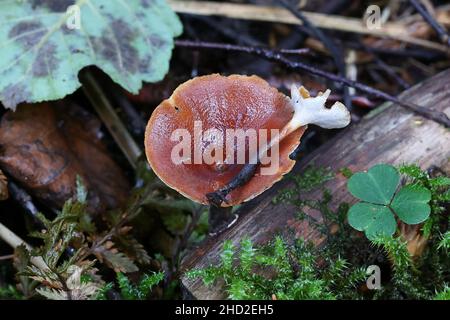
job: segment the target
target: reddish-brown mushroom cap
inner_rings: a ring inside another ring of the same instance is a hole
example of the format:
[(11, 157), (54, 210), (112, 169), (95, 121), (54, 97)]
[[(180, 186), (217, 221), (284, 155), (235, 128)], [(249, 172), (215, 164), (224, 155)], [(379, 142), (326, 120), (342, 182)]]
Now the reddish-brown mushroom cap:
[[(180, 142), (170, 140), (175, 129), (187, 129), (194, 138), (194, 121), (201, 121), (203, 132), (209, 129), (214, 128), (224, 133), (226, 129), (256, 129), (268, 129), (270, 139), (270, 129), (277, 129), (281, 131), (292, 118), (294, 110), (289, 98), (279, 92), (262, 79), (256, 76), (250, 76), (233, 75), (226, 77), (215, 74), (195, 78), (179, 86), (168, 100), (163, 101), (154, 111), (147, 125), (145, 136), (145, 146), (147, 158), (152, 168), (162, 181), (185, 196), (200, 203), (207, 204), (206, 194), (213, 192), (223, 187), (233, 179), (243, 169), (243, 164), (228, 164), (224, 166), (201, 164), (175, 164), (171, 158), (172, 149)], [(293, 168), (295, 162), (288, 157), (299, 144), (306, 127), (302, 126), (283, 139), (279, 145), (279, 167), (274, 175), (261, 175), (259, 169), (249, 182), (229, 193), (223, 206), (235, 205), (251, 199), (269, 188)], [(246, 159), (249, 160), (248, 147), (246, 144)], [(206, 148), (203, 143), (201, 149)], [(192, 142), (192, 155), (194, 147)]]

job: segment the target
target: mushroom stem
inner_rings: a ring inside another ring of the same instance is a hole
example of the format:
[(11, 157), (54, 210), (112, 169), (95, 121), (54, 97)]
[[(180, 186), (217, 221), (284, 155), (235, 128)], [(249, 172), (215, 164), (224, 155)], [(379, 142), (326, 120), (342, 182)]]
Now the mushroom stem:
[(206, 195), (210, 203), (215, 206), (220, 207), (223, 202), (226, 202), (226, 196), (232, 191), (248, 182), (253, 176), (262, 157), (276, 144), (277, 144), (290, 134), (303, 126), (310, 124), (314, 124), (326, 129), (334, 129), (346, 127), (350, 123), (351, 117), (350, 113), (344, 105), (340, 102), (335, 102), (331, 108), (326, 108), (325, 103), (331, 92), (329, 89), (315, 97), (310, 97), (309, 93), (303, 86), (299, 88), (292, 84), (291, 91), (291, 104), (294, 110), (293, 118), (283, 128), (280, 133), (272, 137), (270, 142), (258, 150), (258, 153), (253, 155), (248, 164), (244, 165), (243, 169), (228, 184), (212, 193)]

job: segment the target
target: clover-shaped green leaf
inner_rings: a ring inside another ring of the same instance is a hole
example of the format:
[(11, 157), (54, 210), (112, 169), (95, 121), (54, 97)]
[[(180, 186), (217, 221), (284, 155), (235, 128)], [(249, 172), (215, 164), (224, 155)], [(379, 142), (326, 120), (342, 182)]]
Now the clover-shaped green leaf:
[(427, 189), (419, 185), (407, 185), (395, 194), (400, 178), (399, 174), (396, 168), (392, 166), (384, 164), (372, 166), (367, 172), (354, 173), (348, 182), (348, 189), (353, 196), (362, 200), (351, 207), (348, 214), (348, 221), (351, 226), (357, 230), (364, 231), (366, 235), (369, 239), (373, 239), (378, 236), (390, 236), (395, 233), (397, 225), (394, 214), (395, 213), (402, 222), (409, 224), (417, 224), (426, 220), (429, 216), (431, 210), (428, 203), (431, 198), (431, 192)]
[(416, 185), (407, 185), (400, 190), (395, 196), (391, 204), (391, 207), (397, 215), (399, 219), (408, 224), (417, 224), (422, 222), (426, 220), (429, 216), (431, 209), (428, 203), (431, 199), (431, 192), (427, 189), (423, 187)]
[(387, 206), (374, 204), (363, 202), (359, 202), (351, 207), (348, 214), (348, 220), (350, 225), (358, 231), (364, 231), (369, 239), (373, 239), (379, 236), (390, 236), (395, 232), (397, 224), (393, 214)]
[(397, 188), (399, 181), (399, 174), (395, 167), (389, 165), (381, 164), (380, 165), (376, 165), (369, 169), (368, 172), (359, 172), (352, 175), (348, 182), (348, 189), (353, 196), (369, 203), (388, 205), (390, 202)]

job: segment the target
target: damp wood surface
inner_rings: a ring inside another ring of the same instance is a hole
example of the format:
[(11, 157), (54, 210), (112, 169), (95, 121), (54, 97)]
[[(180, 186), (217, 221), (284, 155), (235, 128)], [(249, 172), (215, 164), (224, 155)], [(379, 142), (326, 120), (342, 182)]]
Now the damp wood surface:
[[(294, 169), (294, 174), (299, 173), (310, 165), (330, 168), (337, 176), (324, 185), (332, 194), (331, 208), (336, 209), (340, 203), (345, 202), (352, 204), (356, 201), (348, 192), (346, 186), (347, 179), (337, 172), (343, 168), (350, 168), (353, 172), (366, 170), (377, 163), (388, 163), (396, 165), (404, 163), (415, 163), (424, 169), (436, 166), (450, 173), (450, 131), (437, 123), (419, 116), (399, 106), (388, 103), (369, 113), (361, 122), (346, 129), (310, 154), (298, 161)], [(224, 241), (229, 239), (237, 246), (242, 238), (248, 237), (257, 244), (262, 244), (273, 239), (275, 235), (281, 234), (292, 241), (294, 236), (310, 240), (319, 245), (326, 240), (305, 221), (299, 221), (296, 217), (298, 209), (288, 204), (273, 204), (272, 200), (282, 189), (295, 187), (290, 180), (284, 179), (269, 190), (253, 200), (241, 206), (238, 211), (239, 219), (235, 225), (217, 236), (208, 238), (198, 247), (189, 252), (182, 262), (182, 271), (205, 267), (218, 263)], [(399, 97), (403, 100), (432, 108), (444, 112), (450, 116), (450, 70), (447, 70), (403, 92)], [(193, 280), (182, 277), (182, 284), (185, 297), (193, 299), (225, 299), (223, 287), (221, 282), (207, 288), (199, 278)], [(322, 190), (316, 190), (302, 196), (307, 199), (319, 199), (322, 195)], [(320, 212), (304, 207), (304, 211), (320, 221)]]

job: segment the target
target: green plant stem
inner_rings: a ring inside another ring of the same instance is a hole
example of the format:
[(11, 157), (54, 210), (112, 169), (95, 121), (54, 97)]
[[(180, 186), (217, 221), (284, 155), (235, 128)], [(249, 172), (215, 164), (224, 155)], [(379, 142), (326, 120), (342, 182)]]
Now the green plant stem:
[(105, 124), (114, 139), (133, 168), (134, 170), (136, 168), (138, 159), (142, 153), (142, 151), (136, 143), (115, 111), (111, 103), (98, 82), (90, 71), (85, 71), (80, 74), (80, 78), (83, 84), (83, 89), (87, 97), (102, 120)]

